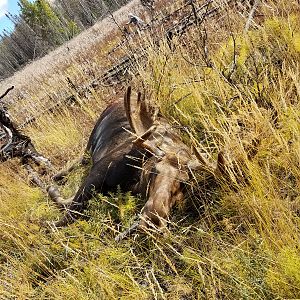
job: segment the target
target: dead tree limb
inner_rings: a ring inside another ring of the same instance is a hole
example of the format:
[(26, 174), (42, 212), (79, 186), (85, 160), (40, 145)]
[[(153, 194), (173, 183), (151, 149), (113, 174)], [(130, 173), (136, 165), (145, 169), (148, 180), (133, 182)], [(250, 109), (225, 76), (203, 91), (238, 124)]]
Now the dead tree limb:
[(255, 0), (251, 10), (248, 17), (247, 21), (244, 28), (244, 32), (247, 32), (249, 30), (251, 22), (252, 22), (254, 15), (255, 12), (259, 4), (259, 0)]
[(10, 91), (14, 89), (14, 86), (10, 86), (12, 87), (8, 88), (4, 94), (0, 96), (0, 99), (3, 99)]

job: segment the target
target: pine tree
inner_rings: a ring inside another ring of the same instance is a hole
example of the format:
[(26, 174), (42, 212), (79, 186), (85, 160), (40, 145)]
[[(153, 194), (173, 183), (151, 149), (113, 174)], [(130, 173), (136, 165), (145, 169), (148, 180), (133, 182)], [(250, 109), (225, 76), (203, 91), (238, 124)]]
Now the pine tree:
[(47, 53), (52, 49), (77, 35), (82, 30), (91, 26), (98, 20), (104, 17), (108, 11), (113, 11), (130, 0), (55, 0), (55, 6), (51, 6), (47, 0), (35, 0), (31, 2), (28, 0), (19, 0), (19, 4), (21, 12), (18, 17), (7, 13), (7, 16), (15, 25), (13, 32), (8, 32), (0, 33), (0, 80), (9, 76), (28, 62)]
[[(20, 0), (21, 16), (25, 21), (33, 30), (36, 34), (46, 41), (52, 46), (60, 45), (70, 37), (68, 30), (68, 27), (65, 26), (58, 16), (58, 15), (52, 8), (46, 0), (37, 0), (32, 3), (27, 0)], [(74, 28), (71, 29), (74, 31)]]

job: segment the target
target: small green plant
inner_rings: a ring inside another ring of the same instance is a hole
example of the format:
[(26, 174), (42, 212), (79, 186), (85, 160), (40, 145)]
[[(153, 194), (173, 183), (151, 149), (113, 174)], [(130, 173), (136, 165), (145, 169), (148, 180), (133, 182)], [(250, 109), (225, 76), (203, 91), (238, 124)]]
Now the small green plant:
[(133, 222), (138, 212), (138, 208), (142, 208), (140, 204), (141, 200), (136, 197), (131, 195), (131, 192), (123, 193), (119, 187), (115, 193), (111, 193), (107, 196), (99, 194), (90, 201), (86, 212), (90, 217), (92, 222), (96, 223), (100, 220), (107, 219), (113, 224), (120, 224), (121, 228), (126, 228), (130, 226)]

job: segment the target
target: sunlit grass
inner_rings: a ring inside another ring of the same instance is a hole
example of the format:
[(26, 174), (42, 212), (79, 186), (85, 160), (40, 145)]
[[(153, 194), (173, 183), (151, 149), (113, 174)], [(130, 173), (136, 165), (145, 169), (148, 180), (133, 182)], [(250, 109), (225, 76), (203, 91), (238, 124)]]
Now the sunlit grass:
[[(243, 32), (244, 19), (231, 13), (223, 27), (207, 23), (209, 57), (203, 56), (202, 28), (192, 31), (184, 38), (188, 46), (175, 39), (173, 49), (168, 48), (167, 43), (149, 47), (147, 66), (140, 66), (140, 76), (132, 81), (133, 86), (141, 86), (141, 79), (147, 87), (147, 100), (160, 107), (162, 113), (180, 130), (185, 141), (193, 144), (209, 155), (211, 161), (215, 160), (219, 151), (226, 152), (229, 176), (212, 186), (196, 184), (201, 181), (201, 174), (196, 174), (187, 191), (187, 201), (176, 206), (169, 221), (169, 229), (163, 234), (151, 230), (146, 234), (138, 234), (119, 244), (113, 241), (117, 233), (133, 222), (142, 205), (142, 200), (119, 192), (108, 197), (95, 196), (86, 212), (90, 218), (61, 229), (46, 229), (41, 221), (57, 219), (60, 214), (39, 190), (29, 185), (26, 173), (20, 170), (17, 161), (0, 165), (0, 294), (6, 299), (224, 299), (275, 299), (300, 297), (300, 256), (299, 249), (300, 177), (299, 160), (300, 112), (299, 25), (298, 12), (281, 0), (278, 4), (263, 8), (265, 20), (247, 34)], [(110, 101), (107, 91), (92, 95), (91, 102), (82, 102), (81, 107), (64, 110), (56, 115), (45, 115), (35, 124), (26, 129), (40, 151), (52, 159), (57, 169), (82, 155), (90, 131), (104, 104)], [(70, 196), (80, 183), (81, 170), (70, 175), (64, 194)], [(231, 35), (227, 29), (234, 24)]]

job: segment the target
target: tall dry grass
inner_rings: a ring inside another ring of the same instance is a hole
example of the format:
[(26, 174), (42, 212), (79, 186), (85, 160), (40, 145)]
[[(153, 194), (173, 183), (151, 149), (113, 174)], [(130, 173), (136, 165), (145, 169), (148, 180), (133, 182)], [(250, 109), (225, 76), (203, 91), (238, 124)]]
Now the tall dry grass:
[[(249, 32), (244, 33), (245, 18), (229, 10), (224, 18), (214, 20), (194, 29), (178, 40), (174, 39), (172, 47), (162, 41), (159, 48), (150, 41), (146, 65), (139, 68), (140, 75), (131, 83), (136, 87), (147, 86), (148, 101), (160, 107), (162, 113), (180, 130), (186, 143), (194, 144), (214, 161), (219, 151), (226, 152), (228, 176), (215, 183), (205, 181), (205, 174), (195, 174), (188, 184), (185, 202), (178, 204), (169, 220), (168, 229), (163, 235), (151, 229), (147, 234), (134, 236), (118, 245), (113, 239), (117, 232), (132, 222), (142, 205), (142, 200), (119, 191), (109, 197), (95, 195), (86, 212), (91, 217), (59, 230), (40, 227), (40, 221), (57, 219), (60, 214), (39, 190), (30, 186), (25, 173), (18, 168), (17, 161), (0, 165), (0, 223), (0, 298), (7, 299), (266, 299), (300, 299), (300, 282), (299, 223), (300, 201), (299, 143), (300, 129), (299, 121), (300, 75), (299, 69), (300, 47), (299, 13), (297, 3), (282, 1), (264, 3), (260, 10), (263, 16)], [(93, 94), (89, 102), (52, 116), (45, 116), (27, 130), (40, 150), (52, 158), (57, 168), (79, 156), (83, 151), (88, 132), (112, 90), (103, 90)], [(80, 170), (72, 174), (63, 193), (70, 195), (79, 185), (82, 174)]]

